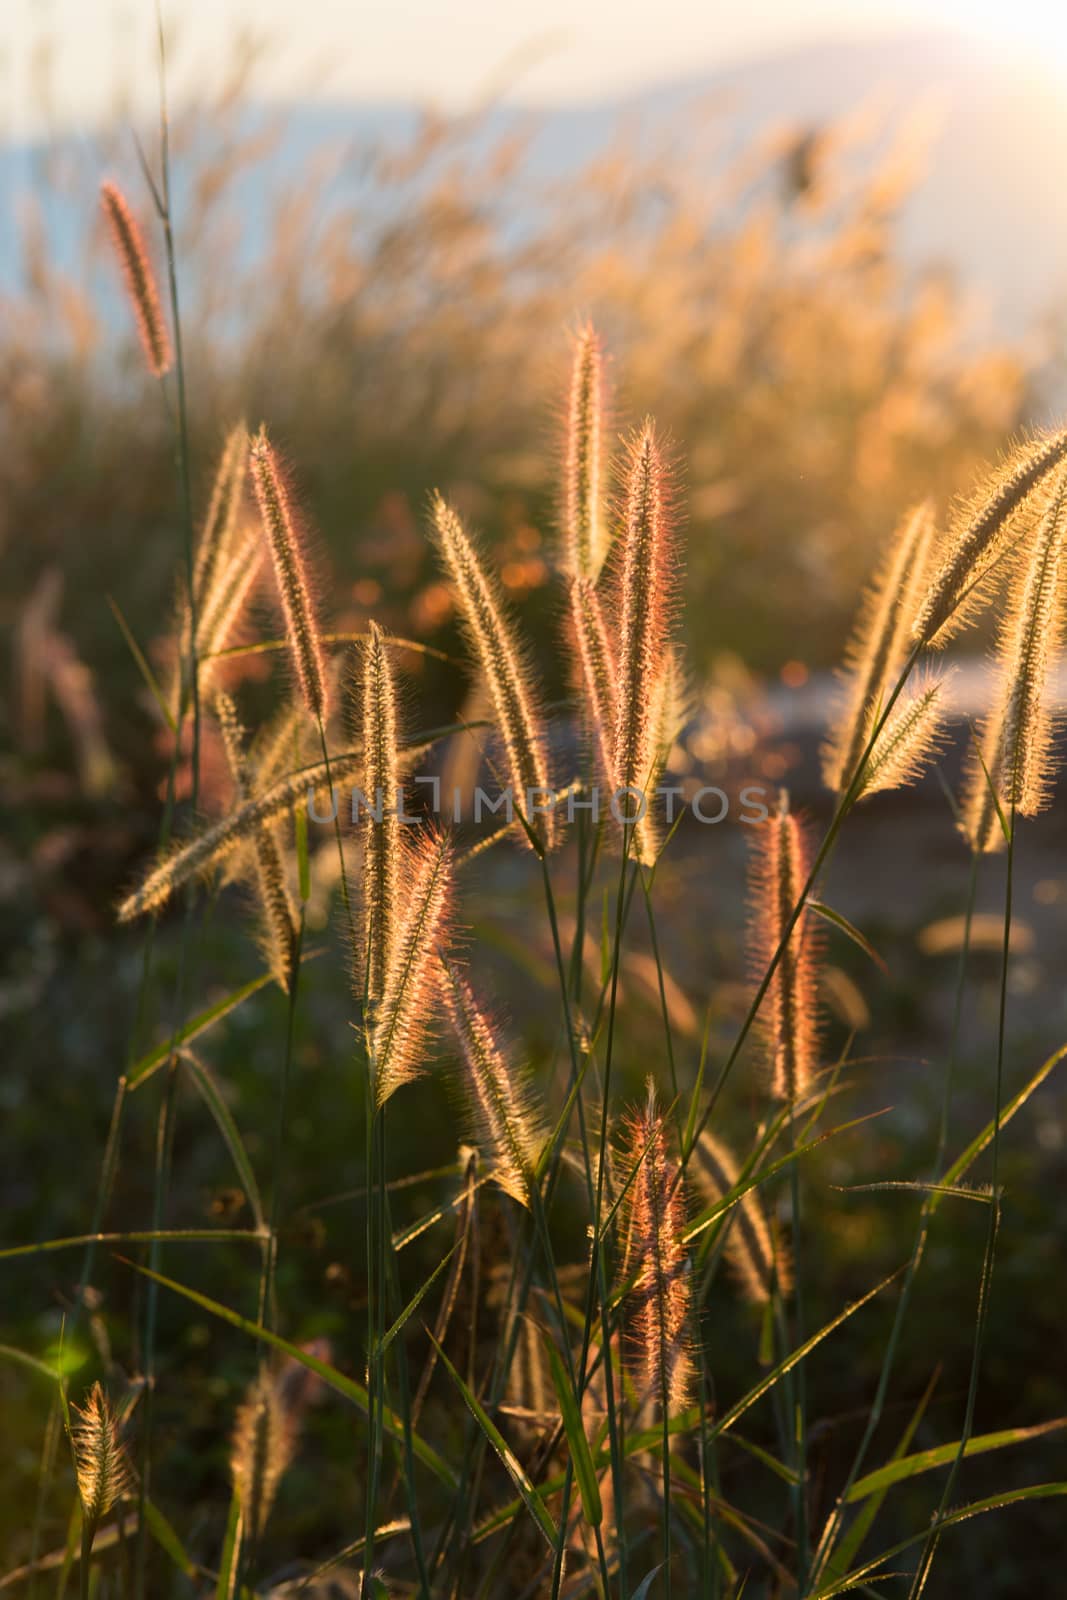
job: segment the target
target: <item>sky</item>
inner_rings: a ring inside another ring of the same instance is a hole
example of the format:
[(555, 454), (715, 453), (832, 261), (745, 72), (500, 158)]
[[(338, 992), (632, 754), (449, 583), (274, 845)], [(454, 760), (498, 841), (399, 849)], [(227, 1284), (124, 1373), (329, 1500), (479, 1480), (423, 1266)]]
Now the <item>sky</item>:
[[(1067, 71), (1067, 8), (1052, 0), (858, 0), (605, 0), (334, 0), (163, 0), (173, 92), (216, 78), (242, 31), (252, 30), (272, 41), (253, 79), (258, 92), (270, 98), (412, 99), (449, 109), (464, 108), (501, 91), (524, 101), (543, 104), (599, 98), (819, 40), (883, 35), (908, 29), (950, 28)], [(0, 137), (26, 137), (46, 127), (89, 127), (107, 118), (122, 94), (123, 109), (150, 109), (155, 97), (155, 0), (0, 0)]]

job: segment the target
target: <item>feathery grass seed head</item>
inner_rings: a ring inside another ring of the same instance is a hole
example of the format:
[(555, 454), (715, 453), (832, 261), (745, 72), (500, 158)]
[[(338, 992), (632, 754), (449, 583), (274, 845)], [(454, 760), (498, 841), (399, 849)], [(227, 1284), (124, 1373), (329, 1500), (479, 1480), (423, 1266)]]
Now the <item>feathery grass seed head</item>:
[(875, 793), (904, 787), (918, 779), (941, 746), (944, 730), (947, 674), (929, 677), (898, 703), (882, 728), (865, 768), (856, 793), (856, 800)]
[(509, 780), (515, 792), (515, 802), (542, 849), (550, 850), (557, 831), (554, 812), (528, 816), (528, 796), (538, 793), (543, 802), (551, 792), (542, 719), (523, 650), (486, 565), (454, 510), (437, 494), (432, 501), (432, 528), (435, 542), (450, 577), (476, 658), (489, 688), (506, 754)]
[(172, 366), (171, 345), (163, 315), (154, 272), (149, 259), (142, 232), (122, 192), (114, 182), (104, 182), (101, 187), (101, 202), (124, 277), (129, 299), (135, 315), (140, 339), (149, 370), (155, 377), (162, 377)]
[(839, 793), (847, 790), (868, 741), (880, 703), (887, 699), (906, 660), (911, 632), (923, 594), (923, 582), (927, 571), (935, 530), (933, 505), (926, 501), (913, 509), (899, 526), (883, 562), (865, 596), (846, 651), (842, 697), (822, 753), (823, 776), (827, 786)]
[(564, 500), (564, 568), (569, 575), (595, 580), (606, 556), (608, 541), (602, 504), (602, 441), (604, 397), (603, 351), (598, 334), (591, 323), (586, 323), (575, 336), (566, 427)]
[(125, 1449), (119, 1438), (118, 1427), (107, 1397), (100, 1383), (96, 1381), (89, 1393), (84, 1408), (73, 1407), (76, 1417), (71, 1432), (79, 1495), (85, 1523), (95, 1527), (115, 1503), (131, 1492), (132, 1475)]
[(691, 1289), (688, 1259), (683, 1239), (686, 1218), (683, 1186), (677, 1179), (677, 1165), (668, 1157), (666, 1128), (650, 1078), (646, 1105), (628, 1119), (625, 1129), (625, 1176), (640, 1162), (627, 1194), (623, 1273), (627, 1279), (635, 1274), (631, 1334), (643, 1388), (670, 1414), (684, 1407), (693, 1382), (689, 1332)]
[(616, 663), (597, 589), (589, 579), (580, 576), (572, 579), (569, 585), (571, 634), (573, 641), (577, 682), (581, 692), (585, 726), (592, 749), (599, 778), (610, 794), (616, 789), (614, 770), (614, 739), (616, 719)]
[(271, 558), (291, 656), (300, 690), (314, 720), (324, 724), (329, 708), (319, 629), (312, 602), (306, 562), (288, 490), (275, 452), (263, 426), (250, 444), (250, 471)]
[(618, 687), (614, 749), (614, 771), (618, 787), (645, 792), (654, 764), (653, 689), (665, 664), (671, 607), (673, 562), (666, 459), (654, 424), (649, 419), (631, 440), (627, 452), (624, 529), (621, 554)]
[(296, 1442), (296, 1425), (277, 1378), (264, 1368), (250, 1386), (236, 1414), (230, 1457), (231, 1472), (238, 1496), (245, 1532), (253, 1542), (262, 1537), (282, 1476), (293, 1458)]
[(360, 676), (362, 740), (365, 757), (363, 788), (370, 814), (365, 818), (362, 925), (368, 997), (373, 1005), (380, 1001), (395, 939), (399, 892), (401, 825), (398, 812), (401, 789), (397, 750), (397, 715), (396, 694), (385, 636), (376, 623), (371, 622), (368, 639), (361, 646)]
[(989, 715), (983, 722), (967, 768), (962, 809), (962, 830), (974, 849), (984, 852), (1000, 849), (1006, 842), (997, 812), (1033, 816), (1048, 804), (1054, 724), (1049, 705), (1049, 679), (1064, 642), (1064, 539), (1067, 534), (1067, 466), (1058, 477), (1029, 560), (1015, 561), (1007, 609), (997, 642), (997, 692)]
[(489, 1162), (491, 1173), (501, 1188), (522, 1204), (529, 1206), (529, 1192), (546, 1135), (533, 1109), (531, 1095), (522, 1075), (510, 1066), (491, 1024), (464, 977), (446, 960), (442, 960), (442, 988), (446, 1010), (466, 1068), (464, 1087), (477, 1124), (478, 1140)]
[[(793, 1105), (804, 1093), (818, 1067), (819, 1035), (817, 1005), (817, 973), (822, 940), (812, 914), (805, 907), (795, 922), (763, 999), (757, 1021), (772, 1063), (771, 1093)], [(759, 983), (770, 966), (809, 875), (812, 851), (807, 829), (790, 810), (787, 792), (782, 790), (777, 809), (767, 821), (755, 827), (749, 876), (750, 903), (749, 946), (753, 980)]]
[(1011, 453), (961, 511), (950, 533), (939, 569), (934, 574), (912, 629), (913, 640), (942, 645), (967, 619), (984, 597), (987, 577), (1011, 541), (1021, 511), (1028, 509), (1033, 495), (1067, 456), (1067, 426), (1053, 432), (1035, 434)]
[(452, 883), (452, 849), (448, 835), (425, 833), (418, 843), (408, 847), (401, 885), (402, 911), (384, 977), (382, 995), (370, 1033), (375, 1102), (380, 1108), (400, 1086), (421, 1074), (423, 1050), (439, 992), (439, 951), (446, 947)]
[[(261, 921), (263, 953), (279, 986), (287, 993), (291, 980), (297, 934), (295, 918), (275, 829), (277, 818), (259, 826), (252, 838), (252, 854), (254, 862), (254, 888)], [(244, 805), (253, 799), (253, 773), (246, 754), (246, 738), (231, 696), (220, 693), (215, 698), (215, 711), (238, 799)]]
[(324, 761), (288, 774), (186, 843), (172, 848), (144, 877), (139, 887), (119, 903), (118, 921), (126, 922), (163, 908), (177, 890), (196, 876), (205, 876), (254, 837), (263, 826), (278, 821), (295, 806), (305, 804), (309, 794), (317, 798), (328, 793), (331, 783), (335, 786), (356, 775), (363, 763), (362, 752), (347, 752), (331, 758), (328, 767)]

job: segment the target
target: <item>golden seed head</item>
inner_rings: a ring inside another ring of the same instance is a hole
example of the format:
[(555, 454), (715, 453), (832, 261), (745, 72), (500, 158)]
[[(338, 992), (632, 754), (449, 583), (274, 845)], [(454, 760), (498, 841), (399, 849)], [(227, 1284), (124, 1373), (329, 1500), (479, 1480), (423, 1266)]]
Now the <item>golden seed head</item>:
[(502, 1188), (523, 1205), (528, 1205), (536, 1164), (544, 1145), (545, 1133), (535, 1113), (525, 1076), (511, 1067), (490, 1022), (464, 977), (449, 962), (442, 960), (443, 997), (453, 1031), (461, 1051), (465, 1068), (464, 1089), (476, 1124), (478, 1142), (488, 1160), (492, 1175)]
[[(297, 928), (284, 865), (275, 830), (278, 819), (273, 818), (261, 824), (252, 835), (251, 860), (253, 865), (252, 884), (259, 917), (261, 948), (275, 978), (282, 990), (288, 992), (296, 948)], [(215, 711), (238, 800), (243, 806), (253, 800), (253, 772), (246, 753), (246, 737), (231, 696), (219, 693), (215, 699)]]
[(574, 577), (569, 584), (570, 606), (570, 632), (573, 648), (576, 685), (580, 694), (586, 734), (592, 749), (598, 779), (610, 794), (616, 789), (614, 771), (614, 738), (616, 719), (616, 681), (617, 665), (596, 586), (588, 578)]
[(363, 821), (365, 842), (362, 881), (362, 925), (367, 994), (372, 1007), (380, 1002), (395, 940), (401, 859), (399, 807), (401, 791), (397, 745), (397, 714), (396, 695), (386, 638), (376, 623), (371, 623), (368, 639), (362, 644), (360, 677), (362, 741), (365, 754), (363, 789), (368, 812)]
[[(794, 1105), (803, 1095), (818, 1067), (819, 1038), (816, 985), (822, 941), (813, 915), (806, 907), (795, 922), (762, 1001), (758, 1021), (772, 1064), (771, 1094)], [(811, 866), (811, 846), (807, 829), (790, 810), (788, 795), (781, 790), (777, 812), (755, 829), (749, 876), (750, 907), (749, 948), (753, 980), (759, 983), (769, 967), (806, 883)]]
[(575, 337), (567, 415), (564, 502), (564, 570), (570, 574), (596, 580), (607, 552), (608, 540), (602, 506), (603, 357), (601, 342), (592, 324), (587, 322)]
[(912, 510), (899, 525), (883, 562), (865, 596), (846, 651), (841, 699), (822, 752), (823, 779), (838, 794), (847, 790), (881, 708), (891, 694), (908, 655), (915, 617), (924, 597), (924, 584), (935, 534), (933, 505), (926, 501)]
[(618, 787), (646, 793), (656, 760), (653, 720), (653, 689), (666, 664), (671, 603), (673, 554), (669, 526), (666, 461), (654, 424), (648, 419), (629, 444), (625, 494), (625, 520), (621, 558), (619, 611), (618, 684), (613, 766)]
[(376, 1105), (382, 1106), (397, 1089), (422, 1073), (425, 1040), (430, 1030), (439, 993), (439, 952), (446, 947), (452, 883), (452, 851), (448, 835), (427, 833), (416, 844), (408, 847), (400, 888), (401, 914), (384, 979), (382, 995), (369, 1036)]
[(263, 426), (250, 444), (250, 468), (263, 529), (271, 558), (292, 662), (301, 693), (313, 718), (324, 725), (328, 711), (328, 698), (319, 629), (312, 602), (306, 561), (295, 520), (291, 500), (275, 451)]
[(876, 793), (904, 787), (917, 780), (942, 746), (946, 712), (946, 689), (948, 674), (938, 676), (930, 675), (899, 701), (881, 731), (865, 767), (856, 795), (857, 800)]
[(115, 1503), (131, 1492), (132, 1474), (124, 1447), (120, 1442), (117, 1424), (102, 1385), (96, 1381), (89, 1393), (84, 1408), (72, 1407), (78, 1416), (72, 1427), (72, 1440), (79, 1494), (85, 1522), (95, 1527)]
[(1047, 806), (1051, 786), (1054, 725), (1049, 699), (1049, 681), (1063, 646), (1064, 572), (1063, 547), (1067, 524), (1067, 471), (1064, 467), (1055, 482), (1030, 559), (1014, 562), (1006, 612), (999, 632), (996, 651), (997, 690), (991, 711), (980, 726), (977, 747), (971, 751), (965, 779), (961, 827), (972, 847), (984, 853), (1002, 848), (1005, 842), (1001, 815), (1007, 823), (1012, 810), (1023, 816), (1035, 815)]
[(486, 564), (455, 512), (438, 493), (432, 503), (432, 531), (439, 552), (450, 577), (473, 650), (491, 695), (506, 756), (507, 772), (516, 810), (522, 812), (540, 850), (550, 850), (557, 832), (554, 812), (531, 815), (529, 804), (545, 804), (552, 792), (545, 747), (546, 741), (539, 706), (524, 651)]
[(1016, 537), (1025, 532), (1024, 516), (1030, 515), (1032, 498), (1067, 455), (1067, 427), (1054, 432), (1037, 434), (1023, 441), (989, 477), (961, 509), (947, 538), (939, 569), (934, 573), (912, 629), (913, 640), (936, 645), (946, 643), (986, 597), (993, 569)]
[(281, 1383), (264, 1368), (250, 1386), (236, 1414), (230, 1457), (231, 1471), (239, 1502), (245, 1534), (253, 1542), (262, 1536), (282, 1477), (292, 1459), (296, 1444), (296, 1423), (285, 1400)]

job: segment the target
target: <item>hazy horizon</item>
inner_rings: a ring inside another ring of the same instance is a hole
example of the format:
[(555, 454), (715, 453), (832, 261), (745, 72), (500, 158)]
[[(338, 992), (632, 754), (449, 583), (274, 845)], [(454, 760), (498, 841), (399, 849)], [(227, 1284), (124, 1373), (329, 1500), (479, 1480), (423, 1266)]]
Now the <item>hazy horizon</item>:
[[(716, 73), (802, 48), (941, 34), (1008, 53), (1048, 74), (1067, 76), (1067, 21), (1049, 26), (1049, 12), (1035, 0), (1022, 0), (1006, 18), (1002, 7), (941, 0), (936, 6), (875, 0), (860, 11), (846, 0), (764, 0), (741, 13), (710, 18), (698, 0), (660, 0), (653, 30), (635, 6), (621, 14), (608, 0), (541, 0), (535, 23), (485, 0), (465, 0), (449, 8), (416, 0), (364, 15), (345, 0), (325, 0), (310, 12), (300, 12), (300, 43), (292, 44), (293, 0), (187, 0), (180, 10), (164, 5), (171, 96), (179, 104), (190, 92), (222, 83), (243, 37), (265, 41), (250, 78), (257, 99), (331, 104), (428, 103), (450, 111), (500, 97), (536, 107), (597, 103)], [(10, 140), (91, 128), (118, 115), (137, 117), (154, 112), (157, 92), (154, 0), (16, 0), (0, 53), (0, 83), (8, 82), (0, 135)]]

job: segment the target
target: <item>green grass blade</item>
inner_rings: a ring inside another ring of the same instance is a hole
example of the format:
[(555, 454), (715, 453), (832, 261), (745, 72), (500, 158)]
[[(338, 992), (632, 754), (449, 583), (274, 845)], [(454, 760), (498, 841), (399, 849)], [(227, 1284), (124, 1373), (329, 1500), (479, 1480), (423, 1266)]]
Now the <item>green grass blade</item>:
[(44, 1241), (22, 1246), (10, 1247), (0, 1251), (0, 1261), (92, 1244), (123, 1244), (165, 1242), (236, 1242), (249, 1241), (262, 1244), (263, 1234), (251, 1229), (232, 1229), (206, 1228), (200, 1229), (147, 1230), (79, 1235)]
[(0, 1343), (0, 1359), (11, 1361), (47, 1378), (56, 1384), (61, 1381), (60, 1373), (43, 1361), (15, 1347)]
[(888, 976), (889, 969), (885, 960), (874, 948), (863, 934), (842, 914), (819, 900), (809, 897), (807, 901), (807, 907), (829, 923), (844, 933), (879, 969), (882, 973)]
[[(1002, 1108), (999, 1123), (1001, 1132), (1033, 1093), (1067, 1054), (1067, 1043), (1051, 1055), (1017, 1094)], [(944, 1174), (940, 1186), (952, 1188), (967, 1171), (980, 1154), (991, 1145), (996, 1129), (996, 1121), (992, 1118)], [(931, 1198), (930, 1209), (935, 1210), (940, 1200), (940, 1195), (935, 1192)]]
[[(889, 1485), (879, 1491), (872, 1491), (826, 1563), (826, 1575), (828, 1579), (841, 1576), (855, 1558), (881, 1507)], [(927, 1409), (937, 1381), (938, 1373), (936, 1370), (908, 1422), (891, 1458), (893, 1462), (902, 1460)], [(851, 1500), (854, 1494), (850, 1493), (845, 1498)]]
[(540, 1495), (504, 1438), (433, 1336), (429, 1334), (435, 1345), (439, 1359), (452, 1378), (472, 1415), (513, 1481), (523, 1503), (537, 1524), (554, 1554), (558, 1543), (558, 1531)]
[(405, 1307), (385, 1334), (379, 1346), (379, 1355), (383, 1356), (414, 1313), (430, 1288), (447, 1266), (457, 1248), (454, 1246), (444, 1255), (434, 1270)]
[(730, 1209), (750, 1190), (755, 1188), (788, 1167), (800, 1157), (810, 1152), (825, 1141), (886, 1113), (884, 1108), (839, 1125), (816, 1137), (798, 1145), (777, 1160), (736, 1185), (718, 1200), (700, 1212), (684, 1231), (683, 1238), (687, 1244), (711, 1227), (724, 1213)]
[(106, 599), (109, 606), (141, 675), (171, 733), (177, 735), (177, 724), (160, 686), (145, 656), (128, 625), (120, 608), (112, 596), (108, 595)]
[[(281, 1351), (322, 1379), (327, 1385), (366, 1413), (369, 1401), (366, 1389), (329, 1364), (222, 1304), (178, 1282), (120, 1256), (119, 1261), (257, 1340)], [(450, 1489), (456, 1489), (458, 1480), (452, 1468), (423, 1440), (416, 1434), (412, 1443), (416, 1456)], [(396, 1438), (403, 1441), (403, 1427), (400, 1419), (387, 1409), (384, 1415), (384, 1426)]]
[(253, 1169), (235, 1122), (209, 1069), (189, 1052), (183, 1051), (180, 1058), (191, 1074), (194, 1084), (211, 1114), (229, 1151), (258, 1228), (262, 1231), (266, 1226), (258, 1187)]
[(584, 1516), (590, 1526), (600, 1526), (603, 1516), (601, 1496), (589, 1446), (575, 1394), (560, 1357), (550, 1338), (544, 1340), (548, 1356), (552, 1378), (560, 1406), (562, 1419), (580, 1492)]
[(1016, 1490), (1006, 1491), (946, 1512), (931, 1525), (882, 1553), (867, 1563), (809, 1593), (806, 1600), (831, 1600), (835, 1596), (857, 1588), (866, 1580), (875, 1576), (880, 1568), (909, 1548), (926, 1540), (929, 1534), (963, 1522), (984, 1513), (1031, 1500), (1067, 1496), (1067, 1481), (1054, 1481), (1026, 1486)]
[(198, 1576), (199, 1568), (184, 1548), (178, 1535), (173, 1527), (156, 1505), (150, 1500), (146, 1500), (145, 1509), (145, 1518), (148, 1529), (159, 1546), (167, 1555), (176, 1569), (189, 1579)]
[(177, 1048), (200, 1035), (260, 990), (274, 981), (273, 973), (266, 971), (244, 985), (232, 991), (213, 1005), (197, 1014), (135, 1063), (127, 1074), (130, 1089), (140, 1088), (161, 1067), (165, 1064)]
[[(954, 1458), (960, 1446), (960, 1440), (892, 1460), (880, 1468), (858, 1480), (852, 1487), (847, 1497), (849, 1502), (861, 1500), (893, 1485), (948, 1463)], [(963, 1453), (966, 1458), (1037, 1438), (1067, 1427), (1067, 1416), (1036, 1425), (999, 1430), (969, 1438)]]
[(235, 1489), (231, 1497), (215, 1593), (215, 1600), (232, 1600), (236, 1592), (240, 1551), (240, 1536), (241, 1520), (239, 1499)]

